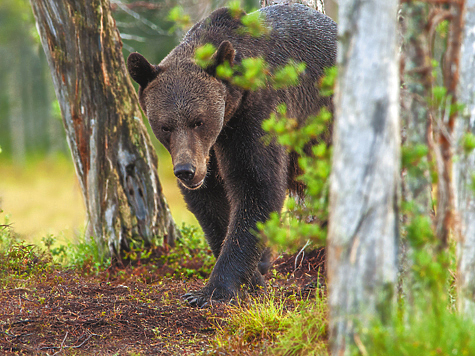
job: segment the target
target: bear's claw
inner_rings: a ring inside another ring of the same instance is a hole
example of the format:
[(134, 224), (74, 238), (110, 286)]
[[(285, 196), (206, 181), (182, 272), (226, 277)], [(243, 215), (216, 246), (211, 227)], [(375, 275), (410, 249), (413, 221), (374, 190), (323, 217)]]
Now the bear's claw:
[[(196, 294), (200, 292), (190, 292), (180, 297), (190, 306), (193, 307), (205, 308), (211, 306), (212, 304), (211, 298), (207, 298), (203, 296), (197, 296)], [(217, 302), (219, 301), (214, 301)]]
[(220, 303), (227, 302), (234, 299), (232, 293), (228, 292), (224, 292), (221, 290), (213, 289), (213, 292), (209, 293), (207, 288), (203, 288), (202, 290), (198, 291), (189, 292), (181, 296), (181, 299), (185, 301), (189, 306), (193, 307), (204, 308), (209, 307), (213, 305), (213, 303)]

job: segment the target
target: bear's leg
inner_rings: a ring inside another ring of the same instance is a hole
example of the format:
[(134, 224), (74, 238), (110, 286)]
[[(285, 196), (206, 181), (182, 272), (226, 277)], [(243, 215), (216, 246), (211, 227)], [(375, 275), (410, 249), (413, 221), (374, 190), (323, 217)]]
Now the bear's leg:
[[(218, 175), (218, 171), (214, 152), (211, 152), (208, 167), (208, 174), (202, 187), (196, 190), (190, 190), (184, 187), (180, 183), (180, 188), (189, 209), (196, 217), (205, 234), (206, 238), (215, 258), (218, 259), (223, 242), (225, 238), (229, 222), (229, 203), (224, 188), (222, 180)], [(257, 268), (250, 283), (253, 290), (258, 290), (266, 287), (263, 275), (265, 275), (270, 266), (270, 250), (266, 249), (262, 256)]]
[(194, 214), (202, 228), (209, 245), (216, 259), (218, 259), (224, 238), (225, 238), (229, 222), (229, 213), (230, 209), (229, 204), (222, 181), (219, 175), (215, 156), (211, 151), (208, 166), (208, 173), (205, 179), (203, 186), (195, 190), (190, 190), (184, 187), (180, 183), (180, 188), (187, 204), (189, 210)]
[(236, 133), (232, 141), (217, 147), (216, 152), (225, 185), (230, 206), (229, 224), (219, 257), (207, 284), (202, 290), (185, 294), (185, 298), (190, 305), (202, 307), (208, 304), (210, 300), (223, 301), (231, 299), (238, 296), (242, 285), (263, 285), (263, 279), (257, 269), (263, 250), (263, 243), (255, 236), (256, 222), (267, 220), (271, 212), (281, 210), (285, 197), (287, 182), (287, 155), (282, 147), (274, 145), (264, 145), (258, 135), (251, 137), (240, 137)]

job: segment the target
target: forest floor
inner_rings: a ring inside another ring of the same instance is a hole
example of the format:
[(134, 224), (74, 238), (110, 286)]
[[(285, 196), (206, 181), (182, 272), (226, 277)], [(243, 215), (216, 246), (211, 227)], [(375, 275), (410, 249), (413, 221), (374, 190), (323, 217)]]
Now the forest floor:
[[(179, 297), (188, 291), (202, 288), (205, 279), (199, 279), (195, 276), (178, 278), (167, 264), (137, 263), (133, 266), (102, 270), (90, 274), (86, 265), (82, 271), (55, 266), (23, 251), (17, 251), (17, 264), (12, 264), (7, 261), (1, 261), (2, 268), (6, 266), (1, 279), (0, 298), (0, 354), (65, 355), (216, 355), (234, 354), (229, 351), (218, 350), (212, 341), (218, 331), (226, 327), (229, 314), (233, 312), (233, 307), (227, 304), (218, 303), (207, 309), (198, 309), (187, 306)], [(324, 285), (324, 250), (320, 249), (300, 254), (278, 256), (267, 276), (268, 290), (272, 289), (283, 297), (294, 294), (297, 299), (313, 297), (315, 285)], [(201, 261), (192, 259), (184, 262), (189, 267), (196, 270)], [(250, 349), (238, 353), (252, 355), (264, 354), (262, 350)], [(163, 254), (170, 253), (161, 248), (153, 253)], [(5, 272), (15, 276), (14, 280)]]

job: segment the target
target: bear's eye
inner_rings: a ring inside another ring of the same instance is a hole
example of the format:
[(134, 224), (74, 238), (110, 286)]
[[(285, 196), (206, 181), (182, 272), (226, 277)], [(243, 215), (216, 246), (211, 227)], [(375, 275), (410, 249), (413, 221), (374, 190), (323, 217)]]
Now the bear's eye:
[(203, 125), (203, 121), (199, 120), (201, 121), (198, 121), (193, 124), (193, 128), (195, 128), (199, 127)]
[(166, 126), (162, 126), (161, 129), (163, 132), (167, 133), (171, 132), (171, 129), (170, 128)]

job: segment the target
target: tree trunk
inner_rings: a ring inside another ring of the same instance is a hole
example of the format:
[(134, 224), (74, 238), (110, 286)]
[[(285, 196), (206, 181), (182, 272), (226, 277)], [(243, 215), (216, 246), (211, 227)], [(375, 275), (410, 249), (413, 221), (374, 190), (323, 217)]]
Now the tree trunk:
[(142, 241), (149, 246), (161, 236), (171, 245), (178, 233), (167, 206), (156, 171), (157, 157), (144, 126), (135, 91), (127, 75), (122, 53), (122, 44), (110, 11), (109, 0), (32, 0), (31, 2), (37, 25), (53, 78), (56, 94), (59, 101), (69, 144), (86, 204), (88, 220), (88, 233), (94, 237), (103, 255), (120, 259), (122, 251), (129, 249), (131, 240)]
[(331, 351), (333, 355), (350, 354), (350, 344), (361, 345), (356, 326), (366, 326), (374, 317), (384, 322), (390, 316), (395, 299), (397, 276), (398, 223), (397, 200), (400, 171), (399, 84), (399, 72), (397, 34), (397, 0), (377, 1), (342, 0), (339, 4), (339, 41), (338, 56), (339, 76), (335, 97), (334, 149), (330, 190), (330, 204), (328, 250), (328, 267)]
[(457, 104), (457, 90), (459, 78), (459, 71), (460, 55), (463, 27), (463, 13), (465, 0), (451, 2), (448, 14), (450, 21), (447, 38), (447, 47), (443, 59), (443, 77), (444, 85), (447, 91), (447, 103), (443, 117), (434, 126), (434, 141), (438, 143), (434, 146), (437, 163), (438, 177), (437, 196), (436, 232), (441, 244), (442, 249), (448, 247), (450, 231), (454, 228), (454, 210), (455, 200), (454, 196), (455, 192), (452, 174), (453, 172), (453, 137), (457, 115), (457, 110), (452, 110)]
[[(458, 276), (457, 280), (459, 312), (472, 320), (475, 316), (475, 197), (473, 186), (475, 167), (475, 151), (467, 153), (459, 151), (459, 159), (454, 165), (454, 180), (456, 187), (456, 204), (459, 215), (458, 221), (459, 225), (456, 229), (456, 236), (458, 240), (457, 252), (458, 258)], [(460, 68), (460, 80), (458, 90), (460, 100), (465, 106), (464, 115), (457, 120), (456, 129), (456, 142), (460, 142), (465, 133), (475, 134), (475, 34), (473, 30), (475, 26), (475, 0), (466, 0), (465, 30), (462, 45)]]

